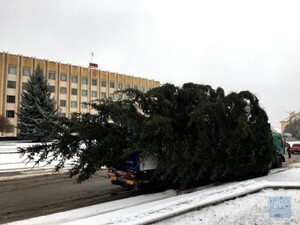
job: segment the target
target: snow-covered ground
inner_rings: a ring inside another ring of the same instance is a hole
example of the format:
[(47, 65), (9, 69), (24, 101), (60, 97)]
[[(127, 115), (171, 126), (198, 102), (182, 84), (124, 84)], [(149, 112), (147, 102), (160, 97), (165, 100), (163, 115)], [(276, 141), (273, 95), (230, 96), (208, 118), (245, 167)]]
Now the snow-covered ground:
[[(0, 171), (1, 173), (8, 172), (20, 171), (35, 170), (48, 169), (52, 169), (55, 167), (53, 166), (57, 164), (57, 161), (53, 161), (49, 166), (47, 163), (39, 163), (41, 164), (35, 166), (35, 162), (34, 161), (28, 162), (27, 158), (26, 160), (26, 155), (22, 157), (21, 156), (18, 152), (18, 148), (25, 148), (31, 145), (33, 145), (33, 143), (20, 142), (15, 143), (7, 142), (1, 142), (0, 149)], [(66, 162), (66, 167), (70, 166), (71, 165), (71, 161)]]
[[(211, 225), (209, 224), (227, 225), (231, 224), (238, 225), (252, 225), (256, 224), (259, 225), (276, 224), (280, 225), (285, 224), (299, 224), (300, 220), (300, 191), (288, 189), (288, 190), (281, 189), (277, 190), (267, 189), (254, 194), (249, 195), (232, 200), (227, 201), (221, 204), (207, 207), (191, 212), (157, 223), (155, 224), (165, 224), (163, 225), (180, 224), (194, 225), (202, 224)], [(287, 197), (291, 199), (291, 209), (290, 207), (291, 216), (287, 216), (287, 218), (275, 218), (270, 215), (270, 200), (275, 196)]]
[(11, 225), (32, 224), (103, 224), (109, 224), (113, 225), (118, 224), (145, 224), (149, 223), (162, 224), (252, 224), (300, 224), (300, 168), (284, 168), (275, 170), (268, 176), (262, 177), (241, 182), (235, 182), (218, 185), (211, 185), (188, 191), (178, 194), (173, 190), (169, 190), (161, 193), (149, 194), (105, 203), (73, 210), (68, 211), (11, 223)]

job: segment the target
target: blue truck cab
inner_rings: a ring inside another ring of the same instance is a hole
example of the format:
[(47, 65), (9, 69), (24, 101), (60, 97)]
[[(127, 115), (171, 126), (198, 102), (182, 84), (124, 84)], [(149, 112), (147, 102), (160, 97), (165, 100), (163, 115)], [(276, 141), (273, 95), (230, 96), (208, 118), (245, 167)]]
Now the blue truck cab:
[(110, 167), (108, 170), (108, 176), (110, 179), (112, 184), (119, 185), (123, 186), (123, 187), (132, 189), (137, 190), (142, 189), (150, 184), (151, 178), (156, 168), (157, 163), (155, 159), (150, 157), (144, 158), (138, 153), (134, 153), (129, 156), (124, 162), (119, 165), (115, 167)]

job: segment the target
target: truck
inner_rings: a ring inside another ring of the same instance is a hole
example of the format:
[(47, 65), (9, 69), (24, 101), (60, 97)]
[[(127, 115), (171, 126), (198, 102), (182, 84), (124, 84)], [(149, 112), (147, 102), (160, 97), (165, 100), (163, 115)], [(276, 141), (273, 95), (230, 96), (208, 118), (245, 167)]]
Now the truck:
[(275, 168), (279, 168), (281, 167), (283, 162), (285, 162), (285, 144), (283, 139), (280, 133), (273, 131), (272, 130), (272, 134), (273, 142), (275, 146), (277, 151), (276, 150), (276, 155), (273, 163), (273, 167)]
[[(138, 153), (132, 153), (124, 162), (117, 166), (108, 168), (108, 176), (110, 179), (112, 184), (116, 185), (120, 185), (126, 188), (130, 189), (139, 190), (144, 189), (151, 185), (151, 180), (152, 176), (155, 171), (157, 164), (155, 158), (149, 157), (144, 158)], [(276, 148), (276, 156), (273, 163), (272, 168), (280, 168), (285, 160), (285, 145), (281, 135), (276, 132), (272, 132), (273, 142)]]
[(143, 157), (137, 152), (132, 154), (122, 163), (115, 167), (108, 168), (108, 176), (110, 179), (112, 184), (120, 185), (126, 188), (137, 190), (143, 189), (148, 187), (151, 183), (151, 179), (157, 165), (155, 158), (151, 157)]

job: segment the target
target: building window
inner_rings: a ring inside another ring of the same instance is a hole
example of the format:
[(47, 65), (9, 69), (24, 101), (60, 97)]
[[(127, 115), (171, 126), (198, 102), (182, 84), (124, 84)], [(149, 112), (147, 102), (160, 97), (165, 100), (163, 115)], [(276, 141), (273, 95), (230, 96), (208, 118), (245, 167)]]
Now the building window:
[(87, 90), (82, 90), (82, 96), (87, 96)]
[(123, 89), (123, 84), (121, 83), (118, 84), (118, 89), (121, 90)]
[(126, 89), (129, 89), (130, 87), (131, 86), (127, 84), (126, 87)]
[(28, 88), (28, 83), (26, 82), (22, 82), (22, 90), (27, 90)]
[(97, 91), (92, 91), (92, 97), (97, 97)]
[(88, 103), (84, 102), (80, 105), (82, 105), (82, 108), (87, 108), (87, 104)]
[(66, 87), (60, 87), (60, 93), (62, 94), (66, 94), (67, 92), (67, 91)]
[(71, 101), (71, 108), (77, 108), (77, 101)]
[(73, 88), (71, 90), (71, 94), (73, 95), (77, 95), (77, 89)]
[(145, 87), (142, 87), (141, 90), (144, 94), (145, 92)]
[(106, 98), (106, 92), (101, 92), (101, 98), (104, 99)]
[(15, 112), (12, 110), (6, 110), (6, 117), (9, 118), (14, 118), (15, 116)]
[(66, 107), (66, 100), (60, 100), (60, 107)]
[(82, 84), (88, 84), (88, 79), (85, 77), (83, 77), (82, 80)]
[(139, 86), (134, 86), (134, 90), (135, 88), (137, 91), (138, 87)]
[(120, 92), (118, 95), (118, 100), (122, 100), (122, 94)]
[(66, 113), (60, 113), (59, 116), (62, 117), (66, 117)]
[(30, 68), (25, 68), (24, 66), (23, 71), (23, 76), (30, 76)]
[(51, 93), (55, 93), (55, 86), (51, 85), (49, 86), (49, 90)]
[(110, 93), (110, 99), (114, 100), (114, 93)]
[(7, 83), (7, 87), (10, 88), (11, 88), (15, 89), (16, 87), (16, 81), (8, 81)]
[(110, 82), (110, 88), (114, 88), (114, 82)]
[(56, 76), (55, 72), (49, 72), (48, 77), (49, 80), (55, 80)]
[(16, 76), (17, 72), (17, 67), (15, 66), (8, 66), (8, 73), (11, 74), (15, 74)]
[(67, 81), (67, 75), (65, 74), (61, 74), (61, 79), (59, 80), (63, 81)]
[(7, 95), (7, 103), (15, 103), (15, 96), (9, 95)]
[(97, 86), (97, 80), (96, 79), (92, 79), (92, 86)]
[(101, 87), (106, 87), (106, 81), (101, 81)]
[(72, 83), (78, 83), (78, 77), (76, 76), (72, 76)]

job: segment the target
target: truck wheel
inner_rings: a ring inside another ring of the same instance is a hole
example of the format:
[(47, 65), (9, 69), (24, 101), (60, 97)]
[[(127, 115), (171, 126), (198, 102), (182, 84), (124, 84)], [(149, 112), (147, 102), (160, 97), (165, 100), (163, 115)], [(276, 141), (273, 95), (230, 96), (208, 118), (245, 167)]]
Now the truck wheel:
[(141, 188), (141, 186), (139, 182), (137, 181), (136, 181), (133, 187), (134, 192), (135, 191), (139, 191)]
[(277, 155), (275, 159), (275, 162), (274, 163), (276, 168), (280, 168), (282, 165), (282, 159), (280, 155)]
[(117, 181), (112, 180), (111, 183), (111, 184), (116, 185), (118, 185)]

